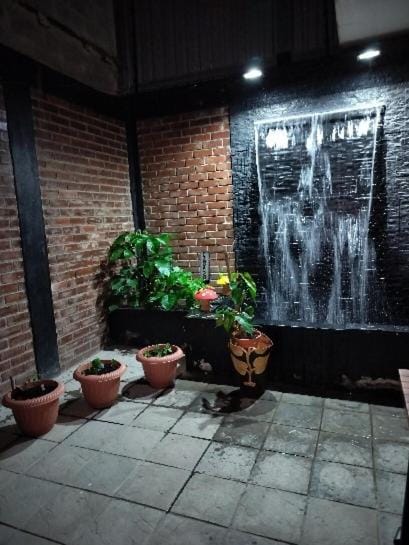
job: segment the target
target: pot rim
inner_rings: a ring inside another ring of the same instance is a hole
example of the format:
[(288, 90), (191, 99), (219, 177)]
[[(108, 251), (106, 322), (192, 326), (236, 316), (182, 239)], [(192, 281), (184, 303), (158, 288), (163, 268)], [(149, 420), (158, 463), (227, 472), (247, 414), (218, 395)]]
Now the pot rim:
[(3, 396), (2, 403), (5, 407), (12, 408), (10, 409), (19, 407), (23, 408), (36, 407), (48, 404), (56, 400), (63, 395), (64, 391), (64, 384), (56, 380), (50, 379), (44, 379), (33, 382), (33, 385), (42, 384), (52, 383), (57, 385), (53, 391), (41, 396), (34, 398), (23, 400), (15, 400), (11, 398), (11, 391), (8, 392)]
[[(114, 360), (119, 363), (119, 367), (113, 371), (99, 375), (87, 375), (83, 374), (84, 370), (89, 368), (91, 364), (90, 362), (87, 362), (78, 366), (75, 370), (73, 374), (74, 379), (81, 383), (84, 382), (94, 383), (107, 382), (118, 379), (123, 375), (127, 368), (127, 366), (121, 362)], [(101, 362), (108, 362), (113, 361), (110, 359), (102, 359)]]
[(154, 343), (156, 344), (149, 345), (140, 349), (135, 356), (137, 361), (144, 363), (151, 364), (172, 363), (180, 359), (185, 355), (181, 348), (177, 345), (171, 344), (172, 348), (176, 349), (173, 353), (165, 356), (158, 356), (148, 357), (144, 355), (145, 351), (149, 350), (155, 347), (160, 346), (167, 344), (168, 343)]

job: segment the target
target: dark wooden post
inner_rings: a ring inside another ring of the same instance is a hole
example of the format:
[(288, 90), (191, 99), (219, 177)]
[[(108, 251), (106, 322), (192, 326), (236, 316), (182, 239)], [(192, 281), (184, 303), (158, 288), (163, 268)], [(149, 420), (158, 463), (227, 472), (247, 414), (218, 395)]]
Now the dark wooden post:
[(47, 248), (35, 145), (30, 87), (28, 83), (18, 82), (11, 83), (6, 81), (3, 85), (3, 89), (6, 108), (10, 149), (14, 173), (15, 188), (19, 219), (26, 288), (33, 338), (34, 351), (37, 370), (40, 377), (52, 377), (60, 371), (55, 322), (53, 307)]

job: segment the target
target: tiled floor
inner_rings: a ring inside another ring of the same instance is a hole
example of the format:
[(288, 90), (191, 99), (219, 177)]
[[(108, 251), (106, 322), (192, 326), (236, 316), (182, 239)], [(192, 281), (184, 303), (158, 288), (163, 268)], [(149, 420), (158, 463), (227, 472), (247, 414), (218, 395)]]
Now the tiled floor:
[(130, 366), (122, 385), (123, 394), (112, 408), (102, 411), (91, 410), (82, 399), (78, 385), (67, 371), (63, 376), (66, 386), (59, 422), (44, 438), (33, 440), (20, 437), (9, 411), (0, 409), (0, 545), (49, 545), (53, 543), (68, 545), (173, 545), (272, 545), (282, 543), (309, 545), (391, 545), (400, 521), (409, 449), (409, 431), (405, 411), (359, 403), (268, 391), (261, 399), (239, 412), (226, 415), (206, 412), (202, 404), (203, 397), (216, 407), (225, 399), (216, 392), (231, 393), (233, 388), (180, 381), (172, 391), (156, 391), (140, 381), (144, 373), (132, 355), (117, 356)]

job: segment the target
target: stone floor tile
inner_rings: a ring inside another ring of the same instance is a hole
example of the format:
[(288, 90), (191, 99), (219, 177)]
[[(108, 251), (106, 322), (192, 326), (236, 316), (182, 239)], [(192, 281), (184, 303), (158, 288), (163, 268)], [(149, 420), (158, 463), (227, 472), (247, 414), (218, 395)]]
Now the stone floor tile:
[(135, 468), (139, 462), (130, 458), (119, 457), (114, 455), (66, 445), (59, 445), (45, 456), (28, 471), (29, 475), (88, 490), (112, 496)]
[(42, 436), (40, 438), (59, 443), (64, 440), (75, 431), (81, 427), (88, 420), (80, 418), (66, 415), (59, 415), (56, 423), (50, 432)]
[(95, 524), (85, 524), (78, 527), (75, 532), (72, 538), (72, 543), (76, 545), (147, 545), (149, 538), (155, 533), (155, 529), (163, 516), (163, 513), (158, 510), (117, 499), (110, 499), (107, 507), (95, 517)]
[(189, 471), (148, 462), (140, 462), (134, 470), (128, 477), (116, 493), (118, 497), (135, 502), (163, 510), (168, 510), (191, 475)]
[(270, 487), (292, 492), (296, 492), (302, 494), (307, 494), (309, 484), (312, 461), (303, 457), (274, 452), (262, 452), (259, 457), (254, 467), (250, 478), (250, 482), (263, 486)]
[(257, 454), (257, 450), (249, 448), (231, 445), (225, 445), (217, 442), (213, 442), (200, 461), (196, 469), (197, 472), (222, 478), (239, 480), (245, 482), (247, 481), (256, 460)]
[(99, 452), (93, 452), (88, 462), (83, 465), (78, 472), (75, 473), (70, 483), (66, 483), (83, 489), (113, 496), (117, 490), (137, 465), (140, 462), (130, 458), (119, 457), (115, 455)]
[(407, 414), (406, 410), (407, 409), (388, 406), (378, 405), (371, 405), (371, 411), (373, 415), (376, 414), (392, 417), (405, 418), (407, 418)]
[(376, 514), (375, 510), (335, 502), (316, 498), (309, 498), (306, 517), (301, 541), (301, 545), (378, 545), (377, 535)]
[(314, 463), (310, 489), (310, 495), (315, 497), (342, 502), (365, 507), (376, 507), (375, 490), (373, 474), (371, 469), (329, 462), (322, 462), (318, 461)]
[(280, 402), (273, 419), (274, 423), (290, 426), (312, 429), (319, 429), (321, 420), (321, 415), (322, 411), (321, 407), (311, 406)]
[(290, 393), (283, 393), (281, 400), (284, 403), (291, 403), (299, 405), (313, 406), (318, 407), (322, 407), (324, 400), (324, 398), (307, 395), (298, 394)]
[(247, 533), (235, 530), (228, 530), (223, 545), (283, 545), (283, 543), (277, 541)]
[(268, 433), (263, 448), (267, 450), (271, 450), (290, 454), (294, 454), (309, 457), (313, 457), (315, 452), (318, 436), (318, 431), (304, 428), (297, 428), (289, 426), (285, 426), (278, 424), (272, 424)]
[(0, 524), (0, 545), (58, 545), (53, 541), (49, 541), (37, 536), (32, 535), (23, 531), (15, 529), (11, 527), (5, 526)]
[(146, 545), (222, 545), (227, 530), (218, 526), (200, 521), (182, 517), (168, 513), (162, 520)]
[(8, 431), (3, 431), (0, 435), (0, 461), (1, 459), (1, 453), (2, 451), (7, 449), (9, 445), (18, 439), (18, 431), (16, 426), (10, 426), (10, 430)]
[(355, 411), (358, 412), (369, 413), (369, 404), (365, 403), (348, 400), (331, 399), (327, 398), (329, 399), (325, 399), (324, 406), (326, 409)]
[(380, 470), (406, 474), (408, 469), (409, 451), (409, 444), (396, 443), (391, 441), (375, 440), (374, 443), (374, 457), (376, 469)]
[(379, 545), (392, 545), (398, 529), (401, 527), (401, 516), (389, 513), (378, 512), (378, 518), (379, 540)]
[(37, 513), (40, 508), (55, 497), (62, 487), (54, 483), (43, 481), (26, 476), (12, 473), (0, 470), (0, 522), (21, 528)]
[(214, 391), (210, 390), (199, 391), (197, 396), (189, 407), (189, 412), (195, 412), (215, 415), (220, 417), (226, 414), (228, 414), (234, 411), (240, 411), (240, 399), (236, 396), (232, 397), (229, 391), (225, 391), (224, 386), (223, 389), (219, 389)]
[(186, 412), (178, 422), (172, 428), (172, 433), (201, 438), (206, 439), (212, 439), (221, 423), (221, 419), (212, 415), (195, 413), (196, 412)]
[(400, 515), (402, 513), (403, 507), (406, 478), (404, 475), (382, 471), (376, 471), (376, 481), (378, 496), (378, 508), (383, 511)]
[(375, 439), (386, 439), (398, 442), (409, 442), (409, 428), (407, 418), (398, 418), (383, 414), (372, 414), (373, 432)]
[(357, 411), (325, 409), (324, 410), (321, 428), (324, 431), (336, 433), (341, 433), (369, 437), (371, 434), (370, 418), (369, 414), (363, 413)]
[[(56, 540), (63, 543), (68, 543), (78, 545), (85, 542), (77, 538), (80, 534), (82, 537), (91, 535), (96, 532), (96, 522), (101, 513), (106, 509), (109, 503), (110, 499), (104, 496), (77, 489), (65, 487), (60, 487), (60, 489), (54, 497), (48, 499), (24, 525), (24, 529), (47, 538)], [(113, 519), (110, 519), (110, 525), (113, 526)], [(115, 524), (116, 527), (120, 527), (120, 524)], [(85, 543), (90, 544), (90, 540)], [(97, 537), (101, 540), (101, 536)]]
[(142, 403), (151, 404), (164, 390), (156, 389), (152, 388), (149, 384), (145, 379), (138, 379), (140, 380), (132, 381), (122, 387), (121, 396), (125, 399)]
[(226, 416), (222, 422), (217, 432), (214, 437), (215, 440), (225, 442), (256, 448), (260, 448), (264, 442), (269, 427), (269, 423), (255, 420), (254, 419), (234, 416)]
[(119, 401), (111, 407), (103, 410), (98, 413), (94, 418), (97, 420), (121, 424), (131, 425), (133, 422), (148, 406), (144, 403), (140, 403), (128, 401)]
[(143, 428), (166, 432), (174, 425), (183, 414), (182, 410), (171, 408), (151, 405), (145, 409), (146, 410), (133, 421), (132, 425)]
[(185, 487), (172, 508), (172, 512), (225, 526), (229, 526), (233, 518), (238, 503), (245, 489), (245, 484), (235, 481), (222, 479), (202, 474), (194, 474)]
[(319, 436), (317, 452), (316, 455), (317, 459), (365, 467), (373, 467), (372, 452), (372, 444), (369, 438), (335, 433), (321, 432)]
[(28, 468), (39, 460), (42, 456), (55, 447), (54, 443), (40, 439), (20, 438), (16, 438), (16, 441), (7, 445), (0, 453), (0, 469), (8, 470), (20, 473), (21, 472), (25, 472)]
[(104, 422), (95, 421), (91, 421), (75, 432), (67, 439), (68, 444), (101, 451), (139, 459), (144, 459), (155, 446), (160, 442), (163, 437), (163, 433), (158, 431), (126, 426)]
[(192, 470), (196, 465), (207, 448), (210, 442), (207, 440), (172, 434), (170, 433), (163, 438), (149, 454), (146, 459), (152, 462), (171, 466), (183, 469)]
[[(273, 401), (261, 400), (251, 400), (251, 403), (246, 405), (243, 401), (242, 404), (242, 409), (240, 412), (239, 416), (248, 417), (256, 420), (268, 422), (272, 421), (276, 410), (279, 403)], [(234, 412), (232, 415), (234, 416)]]
[(166, 391), (161, 395), (154, 400), (154, 405), (163, 406), (181, 409), (186, 409), (196, 400), (201, 393), (197, 391), (183, 390), (178, 390), (172, 389)]
[(233, 525), (237, 529), (282, 541), (293, 543), (298, 543), (300, 538), (306, 503), (306, 497), (298, 494), (252, 485), (248, 485), (237, 510), (234, 518)]
[(90, 407), (87, 403), (84, 398), (80, 398), (60, 405), (60, 414), (66, 415), (73, 416), (80, 418), (92, 419), (99, 411)]

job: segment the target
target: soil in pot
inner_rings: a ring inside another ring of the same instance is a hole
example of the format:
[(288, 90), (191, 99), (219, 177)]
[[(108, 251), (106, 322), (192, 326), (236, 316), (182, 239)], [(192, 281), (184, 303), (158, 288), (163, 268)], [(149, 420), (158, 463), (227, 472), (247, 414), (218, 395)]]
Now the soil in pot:
[(74, 372), (74, 379), (80, 382), (83, 394), (85, 399), (90, 406), (97, 409), (107, 408), (113, 405), (118, 396), (120, 383), (120, 379), (126, 369), (125, 365), (115, 360), (101, 360), (97, 359), (92, 362), (81, 365)]
[(232, 335), (233, 342), (242, 347), (246, 349), (249, 348), (254, 348), (258, 347), (260, 343), (261, 343), (263, 338), (263, 334), (258, 330), (254, 330), (254, 333), (252, 337), (240, 337), (235, 334)]
[(42, 380), (32, 383), (30, 383), (20, 388), (15, 388), (3, 397), (3, 405), (11, 409), (18, 426), (25, 435), (33, 437), (37, 437), (45, 434), (50, 431), (56, 422), (58, 416), (59, 402), (59, 398), (64, 393), (64, 385), (54, 380)]

